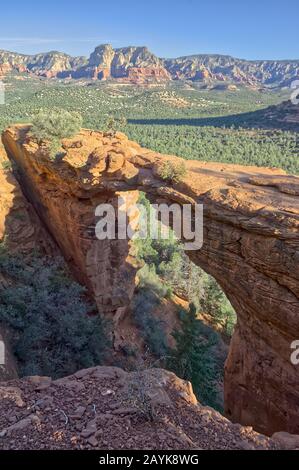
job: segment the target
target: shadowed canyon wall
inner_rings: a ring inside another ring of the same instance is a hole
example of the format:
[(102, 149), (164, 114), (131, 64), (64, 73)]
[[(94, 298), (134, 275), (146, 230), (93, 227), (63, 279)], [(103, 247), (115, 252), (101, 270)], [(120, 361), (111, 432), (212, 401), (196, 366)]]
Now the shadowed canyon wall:
[[(31, 204), (26, 200), (16, 179), (11, 172), (11, 165), (2, 146), (0, 146), (0, 241), (6, 244), (10, 253), (17, 252), (25, 256), (35, 250), (41, 250), (45, 253), (51, 256), (57, 252), (55, 242), (48, 235), (42, 226)], [(0, 353), (0, 382), (7, 380), (13, 379), (17, 377), (17, 365), (10, 347), (10, 334), (9, 330), (0, 323), (0, 339), (4, 344), (4, 364), (2, 364), (2, 358)], [(9, 286), (11, 281), (7, 276), (0, 272), (0, 288), (4, 289)]]
[(190, 161), (185, 162), (187, 174), (180, 183), (169, 183), (159, 178), (159, 170), (166, 160), (177, 165), (179, 158), (159, 154), (143, 148), (120, 133), (112, 134), (83, 130), (74, 139), (63, 141), (64, 156), (51, 162), (46, 146), (39, 146), (27, 136), (28, 126), (14, 126), (3, 133), (3, 142), (9, 157), (16, 162), (20, 181), (26, 196), (33, 204), (59, 245), (66, 259), (73, 265), (79, 279), (85, 283), (93, 293), (99, 308), (117, 317), (124, 314), (132, 296), (136, 269), (132, 245), (124, 241), (100, 241), (95, 238), (95, 207), (102, 202), (115, 202), (119, 192), (126, 192), (133, 204), (137, 197), (136, 189), (145, 191), (153, 202), (204, 204), (204, 243), (201, 250), (186, 252), (191, 259), (219, 282), (237, 312), (238, 319), (225, 369), (225, 409), (230, 420), (250, 425), (262, 432), (270, 434), (280, 429), (299, 434), (299, 368), (290, 362), (291, 342), (299, 338), (299, 178), (285, 175), (282, 170)]

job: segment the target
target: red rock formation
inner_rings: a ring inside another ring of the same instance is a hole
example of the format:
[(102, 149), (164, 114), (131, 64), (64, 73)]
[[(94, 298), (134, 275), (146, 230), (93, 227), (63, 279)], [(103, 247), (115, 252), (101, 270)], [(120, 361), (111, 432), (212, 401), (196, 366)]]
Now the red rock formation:
[(92, 80), (102, 80), (104, 81), (111, 77), (110, 69), (106, 67), (100, 66), (90, 66), (90, 67), (83, 69), (82, 69), (78, 71), (70, 72), (70, 77), (75, 78), (88, 78)]
[(8, 63), (2, 63), (4, 64), (0, 64), (0, 80), (4, 78), (7, 74), (13, 70), (15, 70), (19, 72), (20, 73), (26, 72), (27, 70), (25, 66), (21, 65), (16, 65), (13, 67)]
[(151, 82), (164, 82), (170, 80), (170, 76), (168, 72), (164, 68), (144, 67), (132, 67), (128, 69), (127, 77), (125, 77), (123, 81), (127, 81), (131, 83), (141, 84)]
[(21, 64), (18, 64), (13, 67), (20, 73), (28, 72), (28, 71), (25, 65)]
[(104, 67), (100, 67), (100, 66), (96, 68), (96, 72), (94, 78), (95, 79), (106, 80), (111, 77), (110, 70), (111, 69)]
[(213, 76), (208, 69), (207, 69), (203, 66), (195, 75), (195, 79), (203, 80), (207, 80), (213, 78)]
[[(94, 51), (89, 58), (83, 57), (72, 57), (66, 54), (55, 51), (32, 55), (25, 55), (7, 51), (0, 51), (0, 64), (9, 64), (14, 69), (21, 67), (23, 71), (27, 71), (31, 73), (48, 77), (88, 79), (92, 79), (93, 73), (97, 67), (109, 70), (109, 76), (121, 80), (129, 74), (129, 70), (133, 68), (140, 69), (140, 73), (146, 75), (151, 73), (141, 69), (160, 69), (151, 77), (153, 81), (156, 74), (158, 81), (169, 79), (195, 80), (212, 81), (217, 80), (234, 83), (256, 88), (267, 86), (289, 87), (293, 81), (299, 77), (299, 62), (294, 60), (288, 61), (248, 61), (222, 55), (214, 55), (202, 54), (169, 59), (161, 59), (144, 47), (131, 46), (114, 49), (108, 43), (96, 47)], [(108, 76), (108, 72), (104, 71), (97, 77), (103, 79)]]
[(37, 76), (48, 78), (46, 79), (56, 78), (63, 72), (65, 75), (64, 79), (65, 78), (67, 77), (67, 74), (71, 75), (71, 73), (70, 72), (58, 69), (48, 70), (45, 69), (45, 70), (42, 69), (37, 72), (35, 72)]
[[(94, 239), (94, 208), (100, 202), (114, 201), (117, 192), (141, 189), (147, 192), (150, 198), (181, 203), (202, 203), (204, 207), (204, 244), (201, 250), (187, 252), (193, 261), (217, 279), (237, 312), (238, 320), (225, 370), (225, 403), (227, 414), (232, 420), (254, 426), (258, 430), (270, 434), (277, 431), (299, 432), (299, 368), (290, 362), (291, 342), (299, 337), (299, 284), (298, 255), (299, 233), (299, 177), (287, 176), (283, 171), (254, 167), (189, 161), (185, 162), (188, 173), (183, 182), (169, 184), (159, 178), (159, 168), (167, 160), (177, 165), (180, 159), (163, 155), (142, 148), (118, 132), (115, 136), (83, 130), (74, 140), (82, 140), (82, 148), (68, 148), (63, 159), (56, 162), (49, 161), (47, 150), (26, 138), (28, 127), (21, 126), (8, 129), (2, 137), (10, 157), (15, 160), (23, 175), (23, 185), (65, 254), (78, 268), (79, 273), (92, 285), (99, 305), (109, 303), (116, 311), (122, 297), (123, 307), (129, 302), (128, 285), (132, 285), (134, 270), (124, 268), (124, 253), (128, 253), (121, 242), (100, 243)], [(122, 289), (113, 306), (116, 285), (125, 287), (126, 295)]]
[(41, 247), (48, 252), (52, 253), (54, 248), (52, 240), (48, 237), (40, 223), (35, 211), (32, 206), (25, 198), (17, 181), (11, 171), (10, 163), (2, 147), (0, 147), (0, 198), (1, 202), (0, 209), (0, 242), (7, 240), (10, 251), (20, 251), (23, 253), (29, 253), (33, 250)]

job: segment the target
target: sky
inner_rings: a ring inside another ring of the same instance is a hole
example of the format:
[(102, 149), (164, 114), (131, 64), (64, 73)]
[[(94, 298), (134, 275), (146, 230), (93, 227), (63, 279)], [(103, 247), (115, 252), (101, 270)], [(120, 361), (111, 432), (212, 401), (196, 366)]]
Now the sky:
[(41, 1), (14, 1), (1, 2), (0, 49), (4, 49), (29, 54), (54, 50), (58, 50), (74, 55), (89, 55), (96, 45), (110, 43), (114, 48), (130, 45), (146, 46), (159, 57), (175, 57), (199, 53), (212, 53), (227, 54), (244, 59), (299, 59), (299, 0), (222, 0), (145, 0), (100, 0), (68, 1), (61, 0)]

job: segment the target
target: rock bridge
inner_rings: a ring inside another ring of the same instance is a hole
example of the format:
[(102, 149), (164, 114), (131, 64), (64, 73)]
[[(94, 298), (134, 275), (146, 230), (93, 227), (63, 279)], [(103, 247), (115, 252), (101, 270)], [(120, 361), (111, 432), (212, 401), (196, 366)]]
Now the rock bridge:
[(187, 175), (178, 183), (168, 183), (159, 177), (159, 168), (167, 161), (177, 164), (180, 160), (176, 157), (159, 154), (141, 147), (121, 133), (111, 134), (85, 130), (72, 139), (62, 141), (65, 155), (51, 162), (45, 146), (38, 146), (27, 134), (28, 126), (14, 126), (3, 132), (3, 142), (10, 159), (14, 161), (23, 191), (58, 244), (65, 257), (74, 268), (79, 280), (88, 286), (100, 310), (117, 316), (124, 315), (134, 289), (135, 268), (132, 247), (127, 241), (107, 240), (99, 241), (94, 236), (95, 207), (102, 202), (116, 203), (117, 195), (124, 190), (134, 203), (139, 190), (145, 191), (152, 201), (163, 201), (169, 203), (201, 203), (204, 207), (204, 243), (201, 250), (186, 252), (192, 260), (218, 281), (236, 311), (238, 319), (225, 368), (225, 411), (230, 420), (253, 426), (257, 430), (267, 434), (282, 430), (299, 434), (299, 366), (291, 363), (291, 343), (299, 337), (299, 177), (288, 176), (281, 170), (194, 161), (185, 161)]

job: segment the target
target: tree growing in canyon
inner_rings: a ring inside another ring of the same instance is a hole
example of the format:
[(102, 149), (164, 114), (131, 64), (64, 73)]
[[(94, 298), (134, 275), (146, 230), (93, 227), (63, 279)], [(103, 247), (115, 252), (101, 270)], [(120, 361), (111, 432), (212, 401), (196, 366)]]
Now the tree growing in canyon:
[(205, 325), (197, 318), (196, 308), (192, 303), (188, 312), (182, 312), (181, 319), (181, 328), (173, 333), (176, 343), (176, 347), (169, 351), (166, 368), (174, 372), (180, 377), (191, 382), (198, 399), (204, 404), (218, 408), (217, 391), (216, 385), (219, 374), (215, 356), (212, 351), (213, 347), (217, 346), (217, 334), (210, 328)]

